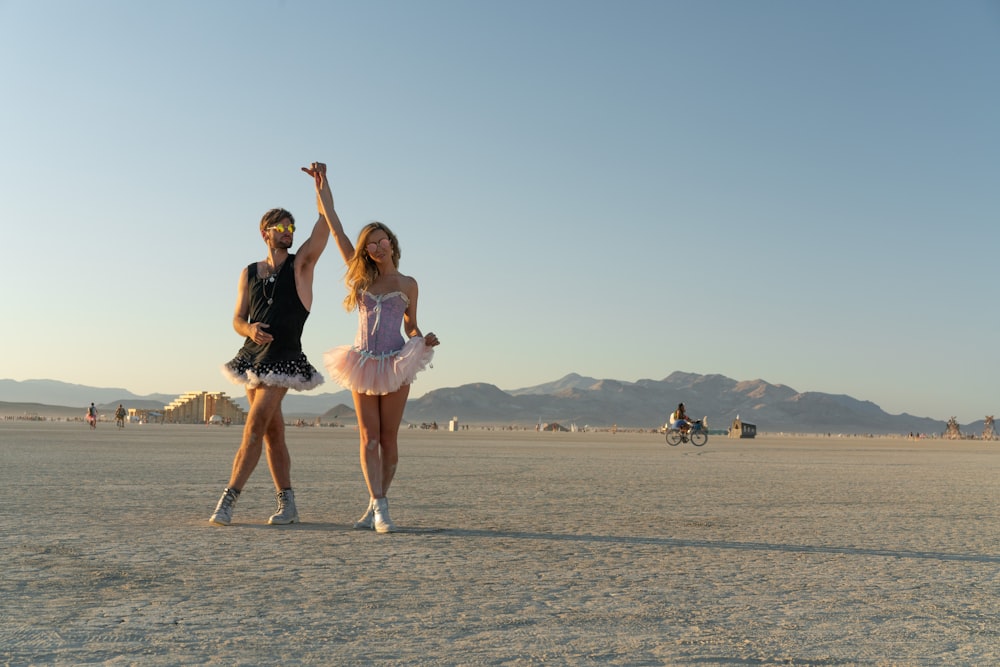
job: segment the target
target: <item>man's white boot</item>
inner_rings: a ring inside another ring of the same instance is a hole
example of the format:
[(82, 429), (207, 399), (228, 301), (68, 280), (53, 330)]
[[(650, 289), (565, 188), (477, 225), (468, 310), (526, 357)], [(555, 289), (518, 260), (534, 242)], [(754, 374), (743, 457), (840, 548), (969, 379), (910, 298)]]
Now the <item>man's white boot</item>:
[(294, 493), (292, 489), (284, 489), (276, 493), (278, 507), (277, 512), (269, 518), (268, 523), (274, 525), (285, 525), (299, 522), (299, 518), (295, 502)]

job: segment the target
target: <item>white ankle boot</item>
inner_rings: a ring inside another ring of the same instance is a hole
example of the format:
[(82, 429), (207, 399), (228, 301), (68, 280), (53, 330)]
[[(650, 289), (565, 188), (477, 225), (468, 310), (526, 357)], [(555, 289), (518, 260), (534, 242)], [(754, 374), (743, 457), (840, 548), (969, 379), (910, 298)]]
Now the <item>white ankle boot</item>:
[(388, 502), (386, 498), (379, 498), (374, 501), (374, 526), (377, 533), (388, 533), (395, 532), (396, 528), (389, 515)]
[(223, 492), (223, 494), (218, 503), (216, 508), (209, 521), (213, 523), (226, 526), (230, 525), (234, 506), (240, 493), (227, 487)]
[(370, 499), (368, 507), (365, 513), (354, 523), (353, 528), (358, 529), (371, 530), (375, 528), (374, 519), (374, 499)]
[(268, 523), (275, 525), (283, 525), (297, 523), (299, 519), (295, 502), (294, 493), (292, 489), (285, 489), (276, 493), (278, 507), (277, 512), (269, 518)]

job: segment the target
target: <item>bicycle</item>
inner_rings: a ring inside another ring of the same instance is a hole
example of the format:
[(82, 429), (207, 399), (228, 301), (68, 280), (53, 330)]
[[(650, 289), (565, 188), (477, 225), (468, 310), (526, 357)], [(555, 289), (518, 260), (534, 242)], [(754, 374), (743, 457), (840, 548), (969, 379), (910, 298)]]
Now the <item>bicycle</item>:
[(706, 444), (708, 440), (708, 435), (707, 428), (704, 424), (704, 420), (691, 421), (689, 431), (683, 431), (675, 427), (664, 427), (666, 442), (671, 446), (676, 446), (684, 442), (689, 442), (696, 447), (700, 447)]

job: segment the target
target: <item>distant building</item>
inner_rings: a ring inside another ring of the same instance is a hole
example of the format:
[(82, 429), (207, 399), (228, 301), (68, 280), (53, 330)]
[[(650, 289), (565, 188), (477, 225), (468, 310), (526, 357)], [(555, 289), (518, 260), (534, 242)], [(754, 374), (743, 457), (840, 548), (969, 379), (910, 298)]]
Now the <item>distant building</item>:
[(742, 422), (738, 416), (733, 421), (728, 433), (728, 438), (755, 438), (757, 426), (753, 424)]
[(181, 396), (165, 407), (163, 417), (164, 421), (173, 423), (202, 424), (209, 423), (215, 415), (220, 418), (222, 422), (242, 425), (246, 419), (246, 413), (229, 397), (223, 392), (189, 392)]
[(129, 423), (138, 423), (142, 424), (153, 423), (162, 423), (164, 414), (160, 411), (143, 408), (128, 408), (128, 417)]

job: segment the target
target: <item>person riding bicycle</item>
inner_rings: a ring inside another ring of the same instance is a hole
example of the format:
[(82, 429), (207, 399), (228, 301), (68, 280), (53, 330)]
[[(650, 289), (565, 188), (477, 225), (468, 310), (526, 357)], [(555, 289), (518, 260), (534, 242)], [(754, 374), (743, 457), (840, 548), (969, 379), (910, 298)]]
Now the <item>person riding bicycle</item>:
[(115, 413), (116, 424), (120, 428), (124, 428), (124, 424), (127, 413), (122, 404), (119, 405)]
[(691, 421), (686, 412), (685, 405), (681, 402), (675, 411), (669, 416), (669, 428), (680, 430), (683, 433), (687, 433), (690, 429)]

